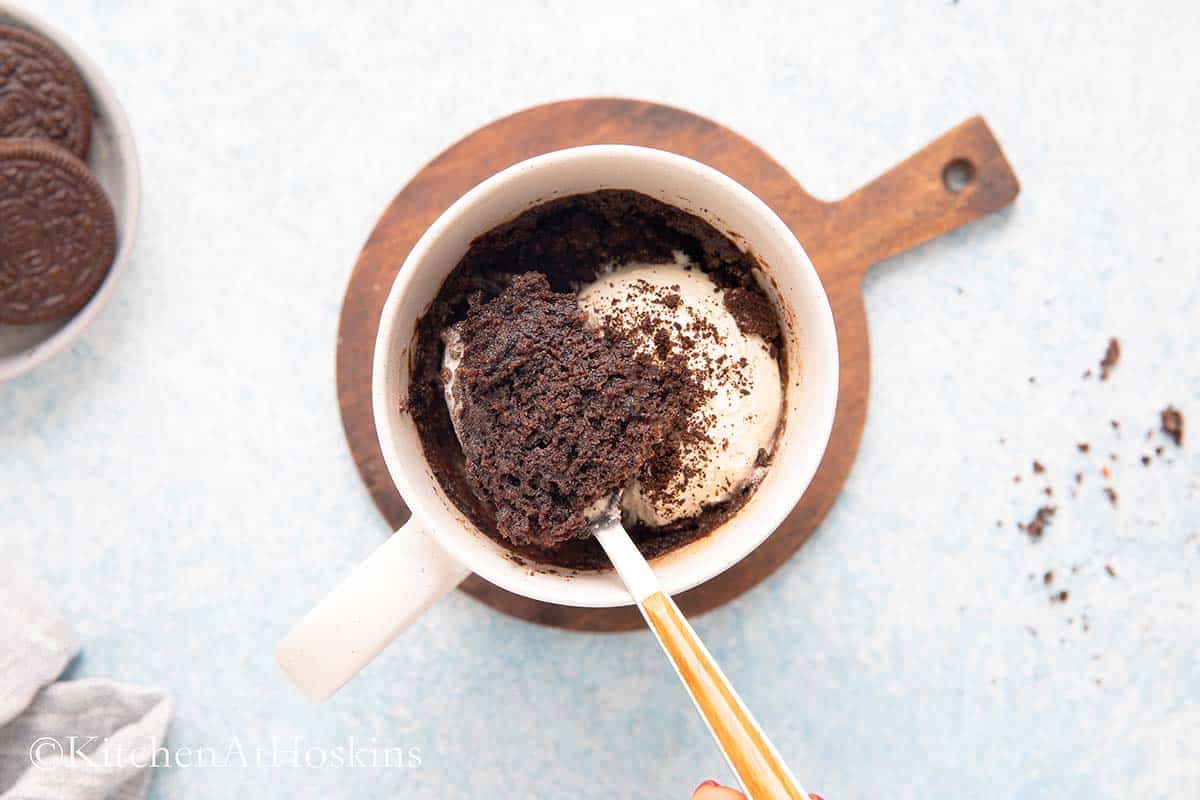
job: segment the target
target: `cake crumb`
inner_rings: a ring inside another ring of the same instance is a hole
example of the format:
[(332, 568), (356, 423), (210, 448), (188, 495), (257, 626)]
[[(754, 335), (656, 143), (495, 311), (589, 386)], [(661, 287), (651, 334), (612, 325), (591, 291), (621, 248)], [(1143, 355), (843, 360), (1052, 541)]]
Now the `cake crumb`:
[(779, 321), (774, 309), (763, 294), (743, 288), (733, 288), (725, 291), (723, 298), (724, 304), (743, 333), (747, 335), (760, 335), (767, 343), (779, 336)]
[(1176, 446), (1182, 446), (1183, 430), (1183, 417), (1180, 411), (1173, 406), (1169, 406), (1161, 412), (1161, 429), (1163, 433), (1173, 440)]
[(1018, 528), (1029, 536), (1032, 541), (1036, 541), (1043, 537), (1046, 528), (1049, 524), (1057, 509), (1052, 506), (1041, 506), (1035, 513), (1032, 519), (1027, 523), (1018, 523)]
[(1103, 357), (1100, 363), (1100, 381), (1107, 381), (1112, 371), (1117, 365), (1120, 359), (1121, 352), (1119, 342), (1116, 338), (1110, 338)]

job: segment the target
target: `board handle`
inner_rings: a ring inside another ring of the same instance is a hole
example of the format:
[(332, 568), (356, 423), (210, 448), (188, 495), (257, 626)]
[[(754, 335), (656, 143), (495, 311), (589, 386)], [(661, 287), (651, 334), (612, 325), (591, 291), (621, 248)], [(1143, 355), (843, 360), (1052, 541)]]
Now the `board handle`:
[(816, 237), (810, 234), (803, 243), (818, 267), (824, 271), (840, 267), (861, 276), (871, 265), (909, 249), (1010, 204), (1019, 193), (1019, 182), (990, 128), (981, 116), (975, 116), (965, 121), (868, 184), (843, 199), (825, 205), (824, 223)]

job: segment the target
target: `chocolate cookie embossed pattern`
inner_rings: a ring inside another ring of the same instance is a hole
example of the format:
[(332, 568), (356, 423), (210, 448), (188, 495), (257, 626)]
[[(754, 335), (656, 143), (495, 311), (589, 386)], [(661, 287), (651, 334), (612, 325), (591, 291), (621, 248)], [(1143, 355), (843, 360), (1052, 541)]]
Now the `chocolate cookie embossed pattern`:
[[(88, 114), (76, 114), (70, 77), (60, 77), (52, 60), (30, 74), (27, 59), (19, 89), (13, 71), (13, 51), (11, 44), (0, 58), (0, 139), (19, 133), (30, 146), (59, 147), (66, 157), (86, 153), (78, 161), (107, 198), (111, 213), (113, 236), (108, 270), (102, 273), (74, 268), (51, 273), (38, 266), (38, 257), (27, 252), (22, 269), (27, 277), (15, 285), (7, 282), (0, 291), (7, 313), (0, 311), (0, 382), (23, 375), (71, 346), (99, 314), (112, 295), (129, 260), (136, 233), (140, 204), (140, 176), (138, 158), (132, 132), (117, 96), (98, 66), (61, 32), (25, 11), (0, 0), (0, 26), (18, 32), (4, 40), (10, 43), (29, 35), (46, 41), (68, 62), (88, 102), (81, 106)], [(3, 234), (5, 252), (31, 246), (30, 231), (22, 226), (24, 232)], [(14, 205), (9, 197), (2, 212), (6, 225), (31, 212), (27, 200)], [(39, 308), (14, 311), (10, 299), (21, 294)], [(38, 201), (39, 214), (56, 214), (63, 210)], [(11, 281), (17, 267), (5, 266), (5, 281)], [(89, 284), (94, 291), (81, 300), (77, 292)], [(51, 91), (51, 80), (66, 89)], [(41, 87), (31, 94), (28, 83)], [(16, 323), (17, 318), (39, 320)], [(89, 114), (90, 126), (82, 126)], [(35, 106), (41, 110), (29, 115)]]
[(81, 159), (87, 156), (91, 137), (92, 117), (91, 99), (83, 82), (71, 61), (49, 41), (27, 30), (0, 24), (0, 139), (44, 140), (65, 148)]
[(26, 324), (60, 318), (79, 310), (91, 297), (109, 272), (116, 249), (116, 230), (112, 207), (100, 186), (82, 163), (58, 147), (35, 141), (0, 142), (0, 323)]

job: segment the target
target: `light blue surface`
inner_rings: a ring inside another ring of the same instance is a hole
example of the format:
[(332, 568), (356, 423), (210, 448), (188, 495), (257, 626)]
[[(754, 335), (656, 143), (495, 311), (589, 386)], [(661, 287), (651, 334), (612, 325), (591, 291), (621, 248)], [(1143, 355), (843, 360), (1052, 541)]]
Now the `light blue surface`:
[[(681, 20), (644, 2), (569, 9), (563, 4), (362, 3), (350, 14), (337, 5), (37, 3), (37, 12), (76, 39), (106, 71), (128, 109), (144, 161), (144, 215), (135, 258), (111, 305), (71, 353), (0, 389), (0, 537), (6, 562), (53, 585), (85, 643), (75, 674), (165, 686), (176, 698), (171, 747), (243, 748), (250, 766), (160, 769), (155, 797), (685, 797), (700, 779), (729, 775), (649, 634), (590, 636), (542, 629), (501, 616), (461, 595), (440, 604), (330, 704), (311, 708), (285, 683), (272, 662), (273, 647), (293, 621), (386, 534), (355, 472), (341, 432), (332, 373), (340, 299), (355, 256), (383, 207), (412, 174), (450, 142), (495, 117), (544, 100), (604, 94), (663, 100), (718, 119), (757, 141), (822, 197), (847, 193), (974, 112), (986, 114), (1023, 183), (1015, 208), (874, 269), (865, 286), (873, 352), (870, 417), (846, 492), (816, 536), (770, 581), (696, 626), (807, 786), (829, 798), (1192, 798), (1200, 796), (1200, 448), (1200, 253), (1199, 14), (1194, 4), (879, 2), (805, 10), (708, 2)], [(269, 767), (272, 736), (288, 749), (292, 735), (308, 746), (420, 747), (417, 769)], [(1170, 401), (1190, 418), (1186, 448), (1144, 469), (1142, 437)], [(1045, 462), (1060, 511), (1037, 546), (1013, 528), (1040, 504), (1030, 460)], [(1125, 356), (1110, 382), (1083, 381), (1110, 336), (1120, 337)], [(1107, 505), (1097, 472), (1110, 451), (1120, 507)], [(1052, 568), (1071, 598), (1052, 606), (1037, 575)], [(1068, 494), (1076, 470), (1086, 472), (1077, 499)]]

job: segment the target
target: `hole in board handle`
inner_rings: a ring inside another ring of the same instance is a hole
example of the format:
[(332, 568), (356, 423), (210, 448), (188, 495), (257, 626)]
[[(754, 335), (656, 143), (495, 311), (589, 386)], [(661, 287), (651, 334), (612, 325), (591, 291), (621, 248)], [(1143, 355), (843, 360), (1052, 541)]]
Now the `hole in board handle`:
[(962, 158), (956, 158), (948, 163), (943, 170), (942, 177), (945, 187), (953, 193), (959, 193), (965, 189), (975, 177), (975, 167), (969, 160)]

